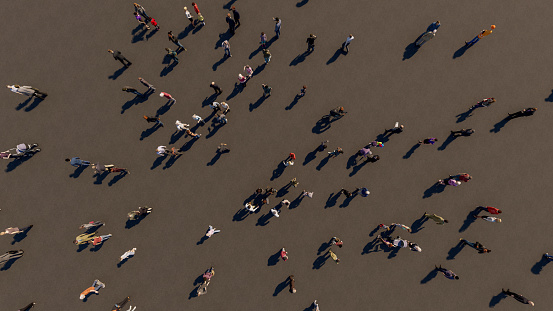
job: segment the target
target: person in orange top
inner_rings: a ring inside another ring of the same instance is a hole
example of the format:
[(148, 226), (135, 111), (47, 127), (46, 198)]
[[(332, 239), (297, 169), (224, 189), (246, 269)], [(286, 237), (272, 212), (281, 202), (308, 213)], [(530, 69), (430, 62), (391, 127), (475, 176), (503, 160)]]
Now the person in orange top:
[(465, 41), (465, 45), (468, 47), (472, 46), (474, 44), (484, 37), (492, 33), (492, 30), (495, 29), (496, 26), (495, 25), (491, 25), (491, 29), (489, 30), (484, 29), (484, 30), (473, 39), (470, 41), (469, 42)]
[(80, 295), (80, 299), (82, 300), (86, 298), (86, 296), (92, 292), (96, 294), (98, 294), (98, 290), (101, 288), (105, 288), (105, 284), (98, 280), (95, 280), (91, 287), (88, 288), (83, 291)]

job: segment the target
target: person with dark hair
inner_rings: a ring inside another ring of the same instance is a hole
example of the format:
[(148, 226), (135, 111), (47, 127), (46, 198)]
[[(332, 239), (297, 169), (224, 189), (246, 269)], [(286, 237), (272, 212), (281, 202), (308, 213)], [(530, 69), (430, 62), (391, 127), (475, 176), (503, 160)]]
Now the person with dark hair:
[(260, 44), (262, 49), (265, 49), (266, 47), (267, 39), (267, 35), (263, 32), (261, 32), (260, 39)]
[(236, 24), (236, 28), (238, 28), (240, 25), (240, 15), (238, 11), (236, 10), (235, 6), (230, 7), (233, 14), (233, 17)]
[(132, 211), (128, 213), (128, 219), (131, 220), (136, 220), (142, 217), (144, 217), (148, 215), (148, 214), (152, 212), (152, 208), (147, 206), (143, 206), (145, 207), (139, 207), (138, 211)]
[(216, 82), (211, 82), (210, 87), (213, 88), (216, 94), (220, 94), (224, 91), (216, 84), (214, 83)]
[(262, 84), (261, 87), (262, 85), (263, 92), (263, 96), (264, 98), (270, 96), (271, 96), (272, 87), (270, 87), (270, 86), (266, 84)]
[(482, 211), (486, 211), (490, 213), (491, 214), (498, 214), (502, 213), (502, 210), (500, 210), (494, 207), (488, 206), (479, 206), (477, 207), (479, 212)]
[(133, 4), (135, 9), (135, 13), (136, 12), (141, 15), (145, 17), (146, 19), (150, 19), (150, 18), (147, 14), (144, 7), (143, 8), (140, 4), (134, 3)]
[(236, 23), (232, 18), (230, 13), (227, 13), (226, 21), (229, 27), (229, 31), (231, 35), (234, 35), (235, 33)]
[(16, 259), (22, 257), (24, 253), (24, 251), (20, 249), (21, 250), (12, 250), (7, 252), (2, 255), (0, 255), (0, 264), (3, 264), (13, 259)]
[(171, 57), (172, 58), (174, 62), (173, 64), (178, 64), (179, 62), (178, 56), (176, 55), (178, 55), (176, 51), (174, 51), (169, 48), (165, 48), (166, 52), (167, 50), (167, 55)]
[(115, 304), (112, 310), (113, 311), (118, 311), (122, 310), (123, 307), (130, 301), (130, 297), (126, 297), (123, 301), (120, 302)]
[(149, 91), (155, 92), (155, 90), (156, 90), (154, 86), (141, 77), (138, 78), (138, 79), (144, 86), (148, 87), (148, 91), (145, 93), (151, 92)]
[(31, 303), (24, 307), (18, 310), (19, 311), (27, 311), (34, 307), (35, 303), (36, 304), (35, 302), (31, 302)]
[(403, 132), (404, 126), (405, 125), (400, 125), (399, 122), (396, 122), (393, 128), (389, 129), (385, 129), (384, 134), (385, 136), (388, 133), (394, 134), (398, 134), (402, 132)]
[(302, 85), (304, 86), (300, 89), (300, 93), (296, 95), (299, 97), (301, 97), (305, 96), (307, 88), (307, 86), (306, 85)]
[(469, 108), (471, 110), (481, 107), (487, 107), (496, 101), (495, 98), (486, 98), (474, 105)]
[(455, 131), (451, 131), (451, 135), (455, 137), (458, 136), (469, 136), (476, 132), (472, 129), (461, 129), (463, 130)]
[(127, 68), (132, 65), (132, 63), (122, 55), (120, 51), (108, 49), (107, 51), (113, 55), (114, 59), (119, 61)]
[(462, 238), (460, 239), (463, 244), (464, 245), (468, 245), (473, 248), (477, 250), (480, 253), (488, 253), (492, 251), (490, 250), (485, 247), (480, 243), (478, 241), (474, 243), (467, 241), (469, 240), (463, 239)]
[(134, 88), (129, 86), (126, 86), (122, 88), (122, 91), (132, 93), (138, 96), (142, 96), (145, 95), (139, 92), (138, 91), (138, 90)]
[(530, 116), (534, 114), (537, 110), (537, 108), (527, 108), (525, 109), (524, 109), (514, 113), (509, 113), (507, 118), (510, 119), (526, 116)]
[(295, 282), (294, 275), (290, 275), (288, 278), (289, 285), (289, 289), (291, 293), (296, 293)]
[(338, 156), (339, 154), (343, 154), (343, 149), (339, 147), (337, 147), (334, 151), (330, 152), (328, 152), (329, 156), (329, 157), (333, 158)]
[(183, 49), (184, 51), (188, 51), (187, 50), (179, 41), (177, 37), (173, 35), (172, 31), (169, 31), (168, 33), (168, 37), (169, 41), (170, 41), (176, 44), (179, 48), (179, 49)]
[(145, 116), (144, 114), (143, 118), (149, 123), (153, 122), (157, 123), (154, 125), (159, 125), (160, 127), (164, 127), (163, 123), (161, 122), (159, 117), (155, 116)]
[(332, 237), (331, 241), (330, 239), (330, 244), (332, 245), (336, 245), (340, 248), (344, 247), (343, 246), (343, 240), (342, 242), (339, 238), (335, 237)]
[(322, 142), (321, 143), (317, 149), (317, 151), (321, 152), (325, 150), (328, 147), (327, 144), (329, 141), (330, 140), (326, 140)]
[(520, 302), (524, 304), (528, 304), (532, 306), (534, 306), (534, 302), (533, 302), (529, 300), (525, 297), (519, 294), (512, 292), (508, 289), (506, 291), (503, 289), (502, 288), (502, 293), (506, 294), (506, 295), (511, 297)]
[(306, 53), (313, 52), (314, 50), (315, 45), (316, 35), (312, 34), (311, 33), (307, 39), (306, 38), (307, 48)]
[(442, 273), (446, 278), (454, 280), (458, 280), (460, 278), (452, 271), (441, 267), (441, 264), (440, 267), (435, 266), (435, 269)]
[(418, 144), (429, 144), (433, 145), (434, 143), (438, 141), (438, 139), (433, 137), (429, 138), (427, 138), (422, 141), (419, 141)]
[(79, 229), (85, 229), (87, 230), (92, 229), (96, 229), (98, 227), (104, 226), (105, 224), (105, 223), (98, 221), (91, 221), (88, 223), (84, 224), (79, 227)]
[(273, 20), (274, 22), (275, 20), (275, 33), (277, 40), (280, 36), (281, 26), (281, 21), (278, 17), (274, 17)]
[(270, 62), (272, 54), (271, 56), (270, 50), (265, 48), (262, 50), (265, 64), (268, 64)]

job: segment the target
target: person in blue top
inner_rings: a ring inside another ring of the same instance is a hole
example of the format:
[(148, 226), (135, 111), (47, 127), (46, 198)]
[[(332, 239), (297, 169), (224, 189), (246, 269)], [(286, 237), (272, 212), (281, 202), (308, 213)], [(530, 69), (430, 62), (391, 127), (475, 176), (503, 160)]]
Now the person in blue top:
[(459, 278), (459, 276), (458, 276), (452, 271), (441, 267), (441, 264), (440, 267), (435, 266), (435, 269), (442, 273), (446, 278), (454, 280), (458, 280)]
[(275, 27), (275, 32), (277, 39), (280, 37), (281, 24), (281, 20), (277, 17), (276, 17), (272, 19), (276, 22)]
[(70, 162), (71, 165), (75, 167), (86, 166), (92, 165), (91, 164), (91, 162), (82, 160), (78, 157), (74, 157), (70, 159), (69, 158), (65, 159), (66, 162)]

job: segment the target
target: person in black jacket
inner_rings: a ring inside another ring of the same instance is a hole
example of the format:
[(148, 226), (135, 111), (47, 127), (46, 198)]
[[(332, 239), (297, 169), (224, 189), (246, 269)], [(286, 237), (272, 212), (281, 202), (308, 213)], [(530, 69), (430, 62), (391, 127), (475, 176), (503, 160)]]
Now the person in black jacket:
[(233, 13), (234, 20), (236, 24), (236, 28), (240, 26), (240, 15), (238, 11), (236, 9), (234, 5), (233, 7), (232, 5), (231, 10)]
[(310, 52), (314, 51), (315, 43), (316, 38), (317, 38), (314, 34), (310, 34), (306, 41), (307, 45), (308, 45), (307, 50), (306, 52)]
[(506, 292), (503, 288), (501, 292), (511, 297), (524, 304), (528, 304), (532, 306), (534, 306), (534, 303), (523, 296), (510, 291), (508, 288)]

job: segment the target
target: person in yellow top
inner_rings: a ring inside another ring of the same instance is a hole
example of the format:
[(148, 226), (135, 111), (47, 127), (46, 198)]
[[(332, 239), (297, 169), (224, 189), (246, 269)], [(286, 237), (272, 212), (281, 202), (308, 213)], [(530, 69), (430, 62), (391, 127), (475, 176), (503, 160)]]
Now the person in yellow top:
[(340, 262), (340, 260), (334, 252), (330, 249), (329, 249), (328, 253), (329, 253), (331, 258), (337, 263), (335, 264), (339, 264)]
[(470, 41), (469, 42), (465, 41), (465, 45), (468, 47), (472, 46), (474, 44), (484, 37), (492, 33), (492, 30), (495, 29), (496, 26), (495, 25), (491, 25), (491, 29), (489, 30), (484, 29), (484, 30), (473, 39)]

